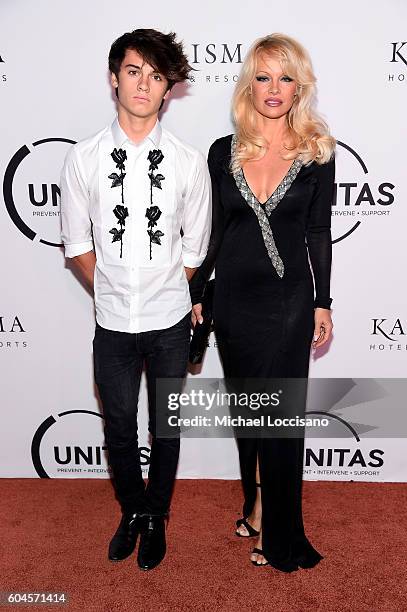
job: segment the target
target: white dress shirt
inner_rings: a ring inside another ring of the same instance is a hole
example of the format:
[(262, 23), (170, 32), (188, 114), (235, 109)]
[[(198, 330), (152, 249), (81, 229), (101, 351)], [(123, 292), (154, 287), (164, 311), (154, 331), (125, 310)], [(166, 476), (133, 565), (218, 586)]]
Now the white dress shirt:
[(183, 318), (192, 308), (184, 266), (192, 268), (198, 267), (205, 258), (209, 240), (211, 222), (210, 181), (206, 161), (201, 153), (179, 140), (157, 122), (150, 134), (140, 143), (134, 144), (121, 129), (117, 117), (113, 124), (93, 136), (74, 145), (67, 154), (61, 177), (61, 207), (62, 237), (66, 257), (71, 258), (95, 249), (96, 257), (94, 288), (97, 322), (106, 329), (134, 333), (171, 327)]

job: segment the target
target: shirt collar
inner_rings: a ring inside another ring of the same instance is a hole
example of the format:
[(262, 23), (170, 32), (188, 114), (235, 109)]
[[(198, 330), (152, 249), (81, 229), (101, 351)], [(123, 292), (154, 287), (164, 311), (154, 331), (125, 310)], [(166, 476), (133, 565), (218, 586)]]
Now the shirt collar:
[(147, 141), (151, 141), (155, 147), (159, 147), (160, 142), (162, 133), (162, 128), (160, 122), (157, 120), (155, 125), (149, 134), (145, 138), (144, 140), (138, 143), (134, 143), (126, 134), (119, 124), (118, 118), (117, 116), (111, 127), (112, 134), (115, 147), (119, 148), (126, 143), (130, 143), (134, 146), (139, 146), (147, 142)]

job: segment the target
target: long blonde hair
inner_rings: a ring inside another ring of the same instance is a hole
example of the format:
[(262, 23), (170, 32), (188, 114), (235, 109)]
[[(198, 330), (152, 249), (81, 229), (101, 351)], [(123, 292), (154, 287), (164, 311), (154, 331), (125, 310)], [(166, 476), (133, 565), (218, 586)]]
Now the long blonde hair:
[(232, 109), (238, 145), (232, 158), (231, 165), (232, 172), (237, 172), (246, 161), (261, 158), (266, 152), (268, 143), (257, 130), (257, 112), (251, 100), (250, 89), (256, 73), (258, 56), (261, 52), (278, 59), (285, 74), (293, 79), (297, 85), (297, 94), (287, 117), (290, 144), (284, 144), (286, 152), (282, 157), (286, 159), (293, 159), (297, 157), (305, 164), (315, 161), (320, 164), (326, 163), (332, 156), (335, 146), (335, 139), (331, 136), (327, 125), (315, 108), (316, 80), (309, 55), (302, 45), (292, 38), (282, 34), (275, 33), (255, 41), (245, 59), (235, 89), (232, 102)]

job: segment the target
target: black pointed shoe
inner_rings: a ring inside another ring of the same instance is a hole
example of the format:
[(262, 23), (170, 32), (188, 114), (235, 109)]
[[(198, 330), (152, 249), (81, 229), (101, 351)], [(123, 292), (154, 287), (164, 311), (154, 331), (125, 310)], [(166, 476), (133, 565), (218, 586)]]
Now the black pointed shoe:
[(165, 521), (165, 516), (143, 515), (140, 520), (141, 532), (140, 542), (137, 560), (140, 569), (145, 570), (150, 570), (156, 567), (164, 559), (166, 552)]
[(134, 514), (123, 514), (120, 524), (109, 545), (108, 557), (110, 561), (121, 561), (131, 555), (135, 548), (140, 530), (139, 522), (141, 517), (135, 512)]

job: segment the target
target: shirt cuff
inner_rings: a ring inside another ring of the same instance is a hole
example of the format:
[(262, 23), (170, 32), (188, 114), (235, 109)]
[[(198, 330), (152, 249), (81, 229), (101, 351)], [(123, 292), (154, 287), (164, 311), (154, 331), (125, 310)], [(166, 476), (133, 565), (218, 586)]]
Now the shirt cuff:
[(65, 258), (72, 258), (86, 253), (93, 250), (93, 241), (87, 241), (87, 242), (72, 244), (64, 244), (65, 250)]
[(198, 257), (191, 255), (187, 255), (183, 254), (182, 257), (184, 266), (190, 268), (196, 268), (200, 266), (204, 260), (206, 256)]

